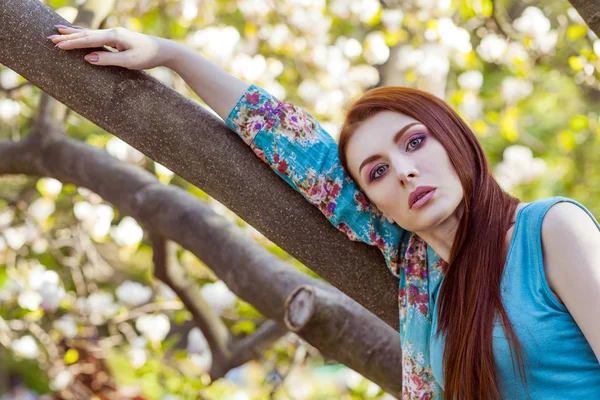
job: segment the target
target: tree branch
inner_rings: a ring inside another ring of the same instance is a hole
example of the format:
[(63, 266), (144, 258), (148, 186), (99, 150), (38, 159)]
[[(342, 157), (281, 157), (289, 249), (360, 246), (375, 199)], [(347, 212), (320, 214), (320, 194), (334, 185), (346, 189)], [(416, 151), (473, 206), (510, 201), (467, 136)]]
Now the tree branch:
[[(208, 206), (183, 189), (160, 183), (155, 176), (144, 170), (116, 159), (100, 149), (62, 135), (44, 135), (37, 139), (38, 146), (29, 145), (26, 152), (13, 154), (12, 163), (23, 166), (21, 156), (35, 159), (35, 173), (50, 176), (63, 182), (86, 187), (117, 207), (124, 215), (130, 215), (155, 234), (178, 243), (193, 253), (218, 275), (234, 293), (249, 302), (268, 318), (283, 324), (285, 301), (296, 288), (304, 285), (319, 289), (318, 295), (328, 300), (336, 311), (330, 320), (319, 318), (319, 329), (303, 328), (301, 336), (327, 356), (347, 365), (387, 390), (394, 390), (401, 368), (400, 357), (401, 351), (397, 332), (364, 308), (335, 288), (298, 271), (256, 243), (239, 229), (218, 215)], [(368, 335), (385, 344), (385, 349), (362, 359), (365, 354), (363, 342), (371, 343), (369, 339), (354, 333), (365, 332), (365, 321), (368, 326)], [(160, 276), (162, 258), (159, 245), (157, 256)], [(344, 319), (345, 330), (339, 331), (339, 320)], [(19, 173), (12, 164), (6, 169)], [(345, 338), (331, 339), (338, 336), (343, 332)], [(325, 311), (320, 309), (317, 316), (324, 315)], [(193, 310), (194, 305), (188, 302), (187, 306)], [(372, 294), (377, 297), (377, 291), (372, 289)], [(384, 378), (381, 371), (388, 373)]]
[[(389, 273), (379, 250), (363, 243), (352, 242), (328, 222), (316, 207), (312, 206), (256, 157), (248, 147), (215, 116), (145, 73), (117, 67), (93, 66), (81, 58), (86, 54), (97, 49), (79, 49), (66, 52), (56, 48), (45, 37), (54, 32), (54, 23), (70, 24), (38, 0), (6, 0), (0, 3), (0, 61), (79, 114), (114, 134), (214, 197), (262, 233), (325, 279), (355, 299), (394, 328), (398, 328), (397, 280)], [(328, 250), (315, 252), (315, 248)]]
[(195, 324), (203, 333), (206, 338), (212, 354), (212, 365), (209, 373), (212, 380), (222, 376), (229, 369), (228, 365), (231, 354), (229, 347), (231, 339), (229, 331), (225, 325), (214, 311), (211, 306), (203, 297), (199, 289), (189, 277), (176, 258), (174, 243), (166, 241), (162, 236), (151, 233), (151, 238), (153, 250), (154, 275), (170, 287), (178, 296), (192, 315)]
[(600, 37), (600, 5), (597, 1), (593, 0), (570, 0), (571, 5), (575, 8), (587, 24), (589, 28), (593, 30), (596, 35)]
[[(285, 303), (285, 311), (284, 322), (290, 331), (297, 332), (300, 336), (312, 338), (309, 342), (327, 356), (335, 358), (334, 354), (326, 352), (333, 348), (352, 349), (352, 364), (364, 367), (370, 372), (370, 379), (376, 382), (385, 382), (384, 389), (393, 394), (400, 395), (402, 388), (402, 379), (390, 380), (385, 378), (389, 373), (389, 369), (395, 369), (397, 365), (402, 365), (401, 352), (396, 351), (399, 345), (398, 335), (391, 335), (383, 329), (372, 329), (380, 323), (377, 318), (362, 307), (358, 310), (348, 303), (349, 298), (344, 298), (318, 288), (307, 285), (302, 285), (295, 289), (289, 296)], [(363, 322), (357, 325), (348, 320), (346, 316), (351, 309), (354, 317)], [(389, 354), (389, 358), (385, 360), (380, 359), (380, 354)], [(323, 329), (324, 323), (329, 329)], [(396, 369), (399, 377), (401, 371)]]

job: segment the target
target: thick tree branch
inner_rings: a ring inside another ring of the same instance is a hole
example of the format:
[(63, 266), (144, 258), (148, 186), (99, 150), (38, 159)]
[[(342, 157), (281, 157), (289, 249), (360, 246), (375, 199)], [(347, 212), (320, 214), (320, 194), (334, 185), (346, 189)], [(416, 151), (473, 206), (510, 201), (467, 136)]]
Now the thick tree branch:
[[(86, 187), (117, 207), (123, 214), (130, 215), (155, 234), (177, 242), (197, 256), (221, 278), (234, 293), (249, 302), (268, 318), (283, 324), (285, 300), (296, 288), (304, 285), (319, 289), (318, 295), (327, 299), (335, 309), (338, 316), (321, 320), (319, 329), (304, 328), (300, 335), (327, 356), (345, 364), (394, 394), (401, 368), (400, 359), (401, 350), (397, 332), (364, 308), (335, 288), (296, 270), (257, 244), (250, 238), (217, 214), (208, 206), (183, 189), (162, 184), (149, 172), (116, 159), (100, 149), (62, 135), (44, 134), (35, 142), (28, 142), (24, 152), (13, 155), (13, 164), (22, 165), (21, 154), (37, 161), (33, 165), (36, 174), (50, 176), (63, 182)], [(365, 354), (363, 343), (371, 344), (371, 337), (385, 344), (385, 351), (368, 354), (368, 358), (362, 359)], [(368, 337), (357, 336), (351, 332), (364, 332), (365, 323), (368, 325)], [(340, 317), (344, 320), (344, 331), (338, 332)], [(8, 164), (7, 169), (15, 173), (23, 172)], [(361, 349), (361, 355), (355, 355), (355, 349)], [(340, 341), (330, 340), (341, 335)], [(316, 315), (321, 316), (325, 312), (321, 310)], [(7, 144), (0, 142), (0, 149)], [(325, 344), (332, 348), (320, 348)], [(0, 174), (7, 172), (0, 168)]]
[(571, 5), (575, 8), (590, 28), (596, 35), (600, 37), (600, 3), (595, 0), (570, 0)]
[[(191, 100), (186, 98), (144, 73), (116, 67), (102, 67), (91, 65), (81, 58), (93, 49), (64, 51), (56, 48), (46, 37), (54, 32), (54, 24), (69, 24), (38, 0), (4, 0), (0, 5), (0, 62), (27, 78), (31, 82), (78, 113), (119, 137), (207, 192), (318, 274), (359, 302), (394, 328), (398, 328), (397, 281), (387, 270), (382, 256), (376, 248), (347, 240), (346, 236), (332, 227), (319, 211), (308, 203), (254, 155), (246, 145), (218, 119)], [(148, 193), (152, 193), (155, 187), (148, 187)]]
[[(327, 354), (328, 349), (335, 348), (352, 349), (352, 357), (355, 365), (362, 364), (370, 371), (372, 379), (377, 382), (386, 382), (385, 390), (391, 393), (401, 393), (402, 379), (388, 381), (389, 368), (402, 364), (401, 352), (397, 352), (398, 338), (388, 334), (384, 329), (372, 330), (378, 323), (378, 319), (372, 314), (363, 308), (358, 310), (349, 303), (349, 298), (339, 296), (315, 287), (304, 285), (295, 289), (286, 300), (284, 322), (287, 327), (301, 336), (307, 336), (312, 339), (310, 343), (322, 351), (325, 355), (335, 358), (333, 354)], [(356, 325), (350, 322), (346, 316), (349, 311), (363, 323)], [(379, 354), (390, 354), (390, 358), (386, 360), (390, 364), (382, 365)], [(328, 325), (328, 329), (323, 329), (324, 324)]]

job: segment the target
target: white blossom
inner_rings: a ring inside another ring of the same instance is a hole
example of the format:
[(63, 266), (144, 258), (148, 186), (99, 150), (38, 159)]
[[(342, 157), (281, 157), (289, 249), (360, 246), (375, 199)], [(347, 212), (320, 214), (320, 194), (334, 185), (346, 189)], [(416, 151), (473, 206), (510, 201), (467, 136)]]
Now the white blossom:
[(212, 363), (212, 356), (206, 339), (202, 332), (199, 328), (195, 327), (188, 332), (187, 345), (188, 356), (193, 363), (200, 369), (203, 371), (209, 371)]
[(377, 31), (373, 31), (366, 35), (365, 40), (365, 50), (363, 54), (369, 64), (381, 64), (385, 63), (388, 59), (390, 55), (390, 49), (385, 42), (385, 38), (383, 32)]
[(10, 88), (15, 87), (18, 85), (19, 81), (19, 77), (20, 75), (10, 69), (6, 68), (4, 70), (0, 72), (0, 85), (6, 88)]
[(42, 302), (42, 296), (38, 293), (32, 290), (28, 290), (19, 294), (18, 299), (18, 303), (21, 308), (31, 310), (37, 310), (40, 306)]
[(350, 368), (344, 367), (338, 371), (336, 375), (340, 382), (344, 384), (351, 389), (356, 387), (362, 382), (364, 378), (358, 373)]
[(310, 103), (315, 102), (322, 92), (322, 87), (315, 81), (311, 79), (304, 79), (298, 87), (298, 93), (302, 98), (305, 101)]
[(83, 314), (89, 314), (93, 323), (100, 324), (106, 319), (115, 315), (118, 310), (118, 306), (114, 301), (112, 294), (102, 291), (92, 293), (88, 298), (82, 297), (77, 298), (75, 305), (78, 311)]
[(523, 11), (522, 15), (514, 20), (513, 25), (517, 31), (528, 35), (534, 38), (540, 37), (549, 33), (551, 26), (549, 19), (544, 14), (542, 10), (534, 6), (529, 6)]
[(224, 282), (222, 280), (212, 283), (208, 283), (202, 286), (201, 291), (202, 295), (206, 300), (214, 309), (219, 315), (223, 313), (223, 311), (232, 307), (236, 304), (236, 297), (234, 293), (230, 291)]
[(73, 375), (66, 369), (61, 369), (57, 374), (52, 380), (50, 384), (51, 389), (55, 391), (60, 391), (66, 388), (70, 385), (73, 380)]
[(182, 18), (187, 21), (191, 21), (195, 19), (197, 17), (198, 13), (198, 1), (196, 0), (180, 0), (182, 4), (181, 15)]
[(141, 315), (136, 321), (136, 328), (150, 341), (154, 343), (158, 343), (165, 339), (170, 329), (170, 322), (167, 316), (163, 314), (158, 314), (154, 315)]
[(129, 349), (128, 353), (128, 357), (131, 364), (135, 369), (137, 369), (141, 367), (146, 364), (147, 358), (147, 353), (145, 349), (139, 348), (134, 348), (136, 347)]
[(0, 100), (0, 120), (9, 121), (15, 118), (19, 115), (21, 108), (18, 102), (11, 99), (5, 98)]
[(128, 306), (136, 307), (148, 302), (152, 296), (152, 289), (148, 287), (137, 282), (127, 280), (120, 285), (116, 290), (116, 295), (118, 300)]
[(497, 35), (492, 33), (487, 35), (483, 37), (477, 49), (477, 53), (487, 62), (496, 62), (501, 60), (506, 51), (508, 47), (507, 41), (503, 38)]
[(483, 75), (480, 71), (476, 70), (471, 70), (473, 71), (468, 71), (463, 73), (459, 75), (458, 79), (458, 83), (462, 88), (476, 92), (480, 92), (479, 91), (483, 83)]
[(38, 357), (39, 353), (39, 348), (37, 343), (33, 337), (29, 335), (25, 335), (20, 338), (16, 339), (12, 342), (12, 350), (19, 356), (23, 358), (30, 359), (34, 359)]
[(115, 136), (107, 141), (106, 148), (107, 152), (113, 156), (121, 160), (129, 163), (136, 164), (140, 162), (144, 159), (144, 154), (134, 148), (130, 145), (119, 138)]
[(114, 211), (112, 207), (106, 204), (91, 204), (86, 201), (76, 202), (73, 209), (76, 218), (82, 221), (82, 225), (90, 234), (93, 239), (97, 240), (101, 240), (109, 233), (114, 215)]
[(15, 213), (13, 209), (11, 207), (0, 212), (0, 230), (3, 230), (10, 225), (14, 218)]
[(117, 227), (113, 227), (111, 230), (111, 236), (115, 241), (118, 244), (122, 246), (131, 246), (136, 245), (142, 240), (143, 236), (143, 231), (135, 219), (129, 216), (125, 216), (120, 222)]
[(359, 64), (361, 65), (352, 66), (348, 72), (347, 76), (352, 82), (356, 82), (361, 86), (361, 90), (375, 85), (380, 81), (379, 71), (374, 67), (370, 65), (366, 64)]
[(8, 246), (14, 250), (18, 250), (27, 243), (28, 228), (24, 225), (18, 225), (20, 226), (15, 226), (7, 228), (4, 232), (4, 236)]
[(400, 28), (402, 24), (402, 21), (404, 17), (403, 11), (400, 9), (393, 9), (385, 8), (381, 13), (381, 20), (383, 24), (387, 30), (396, 30)]
[(40, 197), (34, 201), (29, 205), (28, 212), (31, 216), (40, 222), (45, 221), (55, 210), (55, 204), (53, 200), (45, 197)]
[(73, 338), (77, 335), (78, 329), (77, 324), (74, 318), (68, 314), (64, 314), (61, 318), (54, 321), (53, 324), (54, 328), (61, 332), (65, 338)]
[(534, 158), (531, 149), (525, 146), (519, 145), (512, 145), (505, 149), (503, 155), (503, 160), (495, 167), (495, 176), (500, 185), (507, 191), (523, 183), (527, 183), (536, 179), (544, 173), (546, 169), (546, 162), (542, 159)]
[(438, 20), (438, 29), (441, 42), (448, 47), (452, 48), (462, 53), (469, 53), (472, 49), (469, 32), (463, 28), (456, 26), (452, 20), (447, 17), (443, 17)]
[(508, 105), (513, 105), (517, 103), (521, 100), (527, 97), (532, 93), (533, 89), (533, 84), (528, 80), (517, 78), (512, 77), (508, 77), (503, 80), (502, 85), (502, 96)]
[(468, 120), (473, 121), (481, 117), (483, 110), (483, 104), (479, 97), (471, 92), (469, 92), (464, 95), (462, 103), (458, 107)]
[(250, 19), (255, 17), (264, 16), (271, 11), (271, 3), (265, 0), (240, 0), (237, 4), (238, 8), (244, 16), (245, 19)]
[(61, 191), (63, 186), (62, 182), (59, 181), (53, 178), (41, 178), (38, 182), (39, 185), (43, 188), (44, 194), (48, 194), (54, 197), (58, 195)]

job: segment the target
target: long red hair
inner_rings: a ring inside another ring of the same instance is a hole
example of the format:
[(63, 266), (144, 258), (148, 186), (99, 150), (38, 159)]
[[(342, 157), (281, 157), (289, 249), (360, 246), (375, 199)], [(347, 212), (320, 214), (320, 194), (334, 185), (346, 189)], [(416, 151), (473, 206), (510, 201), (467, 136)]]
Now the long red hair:
[(498, 386), (492, 340), (492, 332), (497, 314), (502, 322), (504, 331), (511, 345), (511, 356), (516, 355), (521, 379), (525, 382), (522, 348), (502, 303), (500, 285), (508, 250), (505, 241), (514, 214), (520, 201), (503, 190), (492, 175), (483, 150), (474, 133), (455, 111), (442, 100), (426, 92), (406, 87), (379, 87), (368, 91), (351, 105), (346, 115), (339, 138), (339, 156), (345, 169), (349, 171), (345, 154), (348, 141), (361, 123), (377, 113), (385, 110), (399, 112), (420, 121), (444, 147), (459, 178), (464, 192), (464, 210), (451, 250), (448, 269), (439, 292), (438, 334), (445, 333), (446, 339), (443, 359), (444, 379), (444, 396), (448, 399), (498, 399), (502, 397)]

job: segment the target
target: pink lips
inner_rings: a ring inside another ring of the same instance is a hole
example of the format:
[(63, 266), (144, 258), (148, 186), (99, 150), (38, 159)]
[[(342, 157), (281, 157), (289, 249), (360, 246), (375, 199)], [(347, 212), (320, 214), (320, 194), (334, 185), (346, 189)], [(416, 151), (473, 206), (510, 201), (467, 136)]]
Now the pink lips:
[[(427, 203), (434, 195), (436, 191), (436, 188), (428, 186), (421, 186), (414, 190), (409, 196), (409, 209), (417, 209), (421, 207)], [(426, 194), (417, 200), (419, 196), (423, 195), (423, 193), (427, 193)]]

